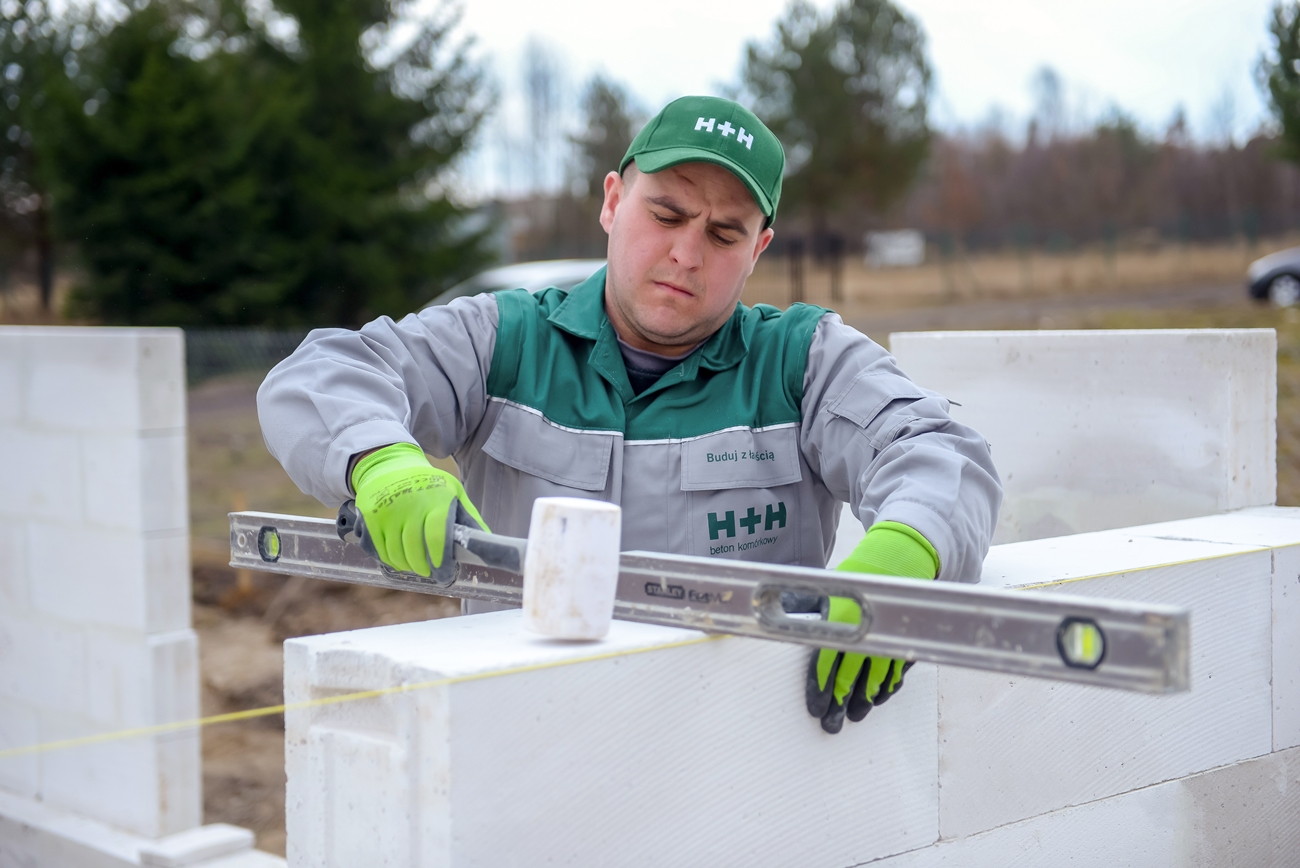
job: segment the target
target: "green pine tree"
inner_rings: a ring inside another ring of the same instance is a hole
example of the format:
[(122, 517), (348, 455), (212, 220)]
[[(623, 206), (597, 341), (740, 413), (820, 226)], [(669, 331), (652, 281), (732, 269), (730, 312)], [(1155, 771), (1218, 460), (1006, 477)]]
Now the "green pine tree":
[(92, 82), (81, 64), (93, 49), (101, 24), (94, 11), (71, 6), (56, 16), (40, 1), (24, 3), (12, 2), (0, 5), (0, 258), (7, 281), (9, 268), (28, 250), (36, 251), (36, 277), (43, 309), (50, 310), (54, 280), (55, 248), (51, 190), (56, 182), (56, 167), (49, 148), (56, 139), (51, 126), (57, 115), (51, 108), (69, 89), (87, 88)]
[(486, 262), (481, 235), (465, 230), (464, 214), (437, 187), (448, 166), (465, 148), (489, 103), (481, 72), (452, 41), (453, 16), (422, 24), (413, 40), (383, 63), (374, 59), (384, 44), (365, 52), (362, 39), (373, 38), (394, 22), (394, 6), (362, 0), (291, 0), (283, 5), (279, 37), (245, 17), (242, 6), (229, 0), (217, 8), (157, 0), (136, 10), (101, 40), (97, 73), (105, 97), (93, 115), (65, 108), (66, 129), (60, 137), (57, 209), (61, 231), (76, 244), (91, 276), (75, 297), (81, 310), (107, 321), (155, 324), (358, 324), (379, 314), (402, 315)]
[(1276, 3), (1273, 9), (1269, 29), (1273, 42), (1273, 54), (1261, 57), (1258, 67), (1259, 81), (1267, 91), (1271, 110), (1281, 129), (1280, 154), (1288, 161), (1300, 163), (1300, 3)]
[(742, 83), (756, 113), (784, 143), (789, 166), (781, 208), (808, 212), (819, 235), (830, 215), (850, 204), (884, 212), (908, 190), (926, 156), (931, 134), (926, 116), (932, 76), (924, 50), (924, 35), (918, 23), (887, 0), (845, 0), (825, 14), (804, 0), (793, 0), (770, 43), (752, 43), (747, 47)]

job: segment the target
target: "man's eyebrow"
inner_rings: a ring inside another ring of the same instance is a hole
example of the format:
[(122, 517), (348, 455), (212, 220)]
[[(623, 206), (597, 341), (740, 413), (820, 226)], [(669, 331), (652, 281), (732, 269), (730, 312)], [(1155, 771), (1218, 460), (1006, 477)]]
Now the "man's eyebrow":
[[(647, 197), (646, 201), (663, 208), (678, 216), (690, 219), (698, 216), (699, 212), (692, 213), (684, 208), (670, 197), (662, 196), (660, 197)], [(709, 221), (710, 225), (735, 232), (744, 237), (748, 237), (748, 232), (743, 222), (734, 218)]]
[(670, 197), (666, 196), (658, 197), (647, 197), (646, 201), (663, 208), (673, 213), (678, 216), (692, 218), (698, 216), (699, 212), (692, 213), (687, 210)]
[(726, 229), (737, 233), (743, 237), (748, 237), (748, 232), (743, 222), (734, 218), (729, 219), (710, 221), (710, 224), (719, 228)]

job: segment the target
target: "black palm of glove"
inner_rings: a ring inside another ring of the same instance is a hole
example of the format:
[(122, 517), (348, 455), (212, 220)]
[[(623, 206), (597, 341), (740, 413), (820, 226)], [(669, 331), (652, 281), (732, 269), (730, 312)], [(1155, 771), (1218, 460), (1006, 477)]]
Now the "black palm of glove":
[[(911, 661), (877, 657), (828, 649), (813, 651), (808, 668), (805, 697), (809, 714), (820, 719), (823, 730), (833, 734), (839, 732), (846, 717), (855, 722), (862, 720), (873, 707), (886, 701), (902, 687), (904, 673), (913, 665)], [(872, 527), (864, 539), (837, 569), (847, 571), (930, 579), (938, 574), (938, 558), (933, 548), (915, 529), (893, 522), (882, 522)], [(856, 602), (848, 598), (830, 596), (827, 616), (830, 621), (856, 624), (861, 622), (861, 610)]]

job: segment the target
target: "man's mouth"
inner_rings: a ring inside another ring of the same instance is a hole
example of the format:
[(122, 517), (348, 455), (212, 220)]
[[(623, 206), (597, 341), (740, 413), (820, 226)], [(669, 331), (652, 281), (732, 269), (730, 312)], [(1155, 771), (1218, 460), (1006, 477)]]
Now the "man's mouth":
[(660, 280), (654, 280), (654, 285), (671, 293), (693, 298), (697, 294), (690, 290), (674, 283)]

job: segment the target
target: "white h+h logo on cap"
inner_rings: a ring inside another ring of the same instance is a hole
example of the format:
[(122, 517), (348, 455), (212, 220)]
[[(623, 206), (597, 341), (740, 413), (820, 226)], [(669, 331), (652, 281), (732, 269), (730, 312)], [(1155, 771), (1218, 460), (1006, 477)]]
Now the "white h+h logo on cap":
[[(747, 134), (743, 126), (738, 130), (730, 125), (729, 121), (725, 121), (722, 125), (718, 127), (718, 132), (725, 138), (735, 131), (737, 143), (744, 144), (747, 150), (752, 149), (753, 135)], [(695, 126), (695, 131), (713, 132), (716, 118), (707, 118), (699, 117)]]

